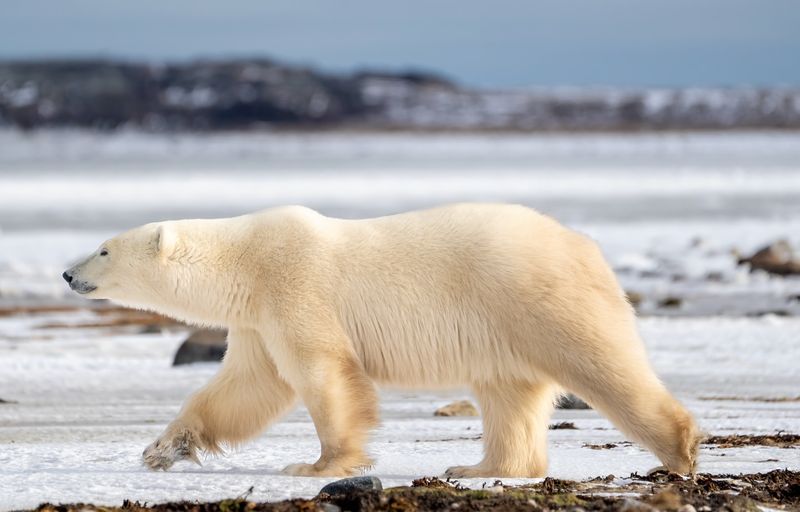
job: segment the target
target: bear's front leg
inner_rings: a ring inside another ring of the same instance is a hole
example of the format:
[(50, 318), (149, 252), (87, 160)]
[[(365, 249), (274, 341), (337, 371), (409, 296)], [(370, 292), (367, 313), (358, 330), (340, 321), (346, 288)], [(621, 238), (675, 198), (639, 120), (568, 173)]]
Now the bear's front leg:
[(295, 392), (279, 374), (257, 331), (249, 329), (231, 328), (228, 335), (228, 348), (220, 371), (208, 384), (189, 399), (176, 419), (171, 422), (159, 438), (144, 450), (143, 459), (145, 465), (154, 470), (167, 470), (177, 461), (186, 459), (199, 463), (198, 451), (217, 453), (222, 452), (222, 446), (234, 447), (259, 434), (295, 402)]
[(312, 418), (320, 441), (321, 451), (319, 459), (313, 464), (302, 463), (289, 465), (283, 470), (284, 474), (299, 476), (346, 476), (356, 474), (361, 470), (372, 465), (372, 460), (365, 454), (364, 447), (369, 430), (378, 424), (377, 394), (373, 383), (366, 374), (354, 352), (350, 341), (337, 326), (319, 328), (313, 336), (284, 339), (273, 355), (292, 385), (301, 396)]

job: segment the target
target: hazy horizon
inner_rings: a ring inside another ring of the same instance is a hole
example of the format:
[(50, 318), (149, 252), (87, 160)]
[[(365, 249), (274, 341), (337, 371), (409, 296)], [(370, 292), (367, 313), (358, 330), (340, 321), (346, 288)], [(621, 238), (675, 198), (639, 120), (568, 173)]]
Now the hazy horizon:
[(292, 64), (307, 65), (329, 71), (353, 71), (359, 69), (431, 71), (467, 85), (484, 87), (577, 86), (800, 86), (800, 30), (800, 4), (786, 0), (758, 3), (742, 0), (711, 0), (701, 3), (685, 1), (639, 3), (631, 0), (610, 0), (606, 2), (501, 0), (491, 4), (454, 2), (386, 4), (355, 0), (337, 6), (317, 1), (275, 1), (237, 0), (221, 5), (178, 0), (166, 3), (149, 0), (123, 4), (86, 0), (65, 3), (40, 0), (6, 1), (0, 23), (0, 59), (101, 57), (161, 62), (199, 58), (264, 57)]

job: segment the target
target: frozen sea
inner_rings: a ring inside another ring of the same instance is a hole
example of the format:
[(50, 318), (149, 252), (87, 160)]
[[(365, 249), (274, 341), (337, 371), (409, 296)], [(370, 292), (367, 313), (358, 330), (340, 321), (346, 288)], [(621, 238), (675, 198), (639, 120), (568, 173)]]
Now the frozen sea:
[[(314, 495), (326, 480), (280, 476), (277, 472), (288, 463), (315, 460), (318, 446), (307, 412), (299, 408), (243, 449), (224, 457), (205, 460), (202, 468), (183, 462), (168, 472), (152, 473), (141, 467), (140, 454), (178, 410), (183, 399), (216, 372), (214, 363), (171, 368), (171, 358), (187, 330), (141, 333), (137, 329), (69, 327), (96, 319), (81, 300), (69, 294), (59, 277), (64, 268), (117, 231), (156, 219), (232, 215), (283, 204), (304, 204), (330, 215), (353, 217), (380, 215), (454, 201), (512, 201), (534, 206), (598, 240), (627, 290), (642, 294), (640, 327), (658, 373), (697, 416), (702, 427), (713, 434), (800, 432), (800, 279), (770, 277), (736, 265), (736, 257), (782, 237), (800, 248), (800, 133), (772, 132), (555, 135), (401, 134), (321, 133), (317, 134), (233, 133), (210, 135), (158, 135), (124, 131), (108, 134), (76, 131), (0, 132), (0, 310), (47, 305), (71, 305), (73, 310), (0, 315), (0, 399), (16, 401), (0, 405), (0, 511), (31, 507), (45, 501), (120, 504), (124, 498), (150, 502), (231, 498), (253, 489), (252, 499), (267, 500)], [(479, 418), (433, 418), (433, 409), (468, 394), (385, 391), (382, 403), (382, 424), (368, 446), (378, 463), (370, 472), (389, 486), (440, 473), (450, 465), (478, 462), (480, 457)], [(623, 440), (610, 424), (592, 411), (557, 411), (553, 421), (573, 421), (579, 429), (550, 431), (550, 475), (577, 480), (611, 473), (621, 477), (657, 466), (655, 457), (632, 444), (601, 451), (583, 446)], [(703, 446), (700, 471), (715, 473), (757, 472), (780, 468), (800, 469), (800, 450), (769, 447), (728, 448)]]

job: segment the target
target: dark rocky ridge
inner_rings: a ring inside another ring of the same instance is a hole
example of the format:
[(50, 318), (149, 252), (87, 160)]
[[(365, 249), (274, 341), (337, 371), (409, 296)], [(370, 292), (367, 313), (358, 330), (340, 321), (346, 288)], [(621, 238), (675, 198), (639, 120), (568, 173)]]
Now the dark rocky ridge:
[(597, 89), (546, 89), (522, 91), (487, 91), (462, 88), (440, 77), (421, 73), (394, 74), (366, 72), (344, 75), (334, 75), (260, 59), (153, 64), (99, 60), (51, 60), (0, 62), (0, 125), (24, 128), (71, 126), (104, 129), (132, 127), (154, 130), (204, 130), (257, 128), (267, 126), (282, 128), (430, 129), (481, 130), (616, 130), (774, 128), (800, 128), (800, 89), (779, 88), (659, 89), (633, 90)]

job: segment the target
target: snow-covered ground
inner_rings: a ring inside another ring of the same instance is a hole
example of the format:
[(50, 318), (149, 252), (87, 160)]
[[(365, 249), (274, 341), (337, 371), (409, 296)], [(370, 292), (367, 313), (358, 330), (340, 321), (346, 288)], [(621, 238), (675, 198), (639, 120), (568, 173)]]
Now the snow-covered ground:
[[(91, 312), (0, 318), (0, 391), (20, 403), (0, 405), (0, 510), (32, 507), (44, 501), (119, 504), (124, 498), (152, 502), (171, 500), (208, 500), (234, 497), (254, 487), (252, 499), (265, 500), (314, 495), (327, 480), (280, 476), (280, 468), (292, 462), (313, 461), (319, 450), (312, 422), (303, 408), (293, 412), (240, 451), (205, 461), (203, 467), (181, 462), (168, 472), (150, 472), (140, 464), (141, 451), (176, 413), (182, 400), (217, 371), (214, 363), (171, 368), (172, 355), (183, 335), (179, 330), (155, 335), (93, 329), (50, 329), (39, 326), (56, 323), (90, 321)], [(768, 317), (759, 319), (721, 318), (689, 319), (648, 318), (640, 323), (656, 369), (697, 416), (703, 428), (715, 434), (800, 432), (800, 404), (796, 402), (762, 402), (757, 399), (796, 397), (800, 380), (800, 320)], [(478, 462), (481, 451), (479, 418), (435, 418), (432, 411), (465, 393), (438, 394), (390, 391), (382, 395), (382, 424), (368, 446), (378, 463), (369, 473), (380, 477), (386, 485), (406, 484), (422, 475), (439, 475), (450, 465)], [(557, 411), (553, 421), (573, 421), (579, 430), (551, 430), (550, 439), (551, 476), (578, 479), (610, 474), (621, 476), (644, 472), (659, 463), (651, 454), (636, 446), (623, 445), (609, 450), (594, 450), (582, 445), (623, 441), (610, 424), (593, 411)], [(722, 449), (703, 447), (700, 471), (716, 473), (758, 472), (778, 468), (800, 469), (798, 450), (764, 447)], [(479, 487), (483, 481), (469, 481)]]
[[(746, 253), (781, 237), (800, 247), (800, 133), (775, 133), (614, 135), (430, 135), (304, 134), (147, 135), (138, 133), (36, 132), (29, 134), (0, 131), (0, 309), (43, 304), (82, 304), (59, 280), (63, 269), (117, 231), (146, 221), (176, 217), (229, 215), (280, 204), (301, 203), (340, 216), (378, 215), (455, 200), (519, 201), (549, 213), (598, 239), (627, 289), (643, 293), (641, 328), (658, 372), (697, 415), (703, 427), (711, 433), (800, 432), (800, 401), (769, 402), (761, 400), (800, 397), (800, 279), (768, 277), (737, 266), (733, 250)], [(148, 473), (139, 462), (141, 452), (177, 411), (183, 398), (215, 373), (211, 364), (171, 368), (171, 356), (186, 332), (143, 333), (128, 329), (45, 327), (93, 320), (94, 312), (76, 311), (0, 316), (0, 398), (19, 403), (0, 405), (0, 511), (57, 501), (119, 504), (124, 498), (144, 501), (228, 499), (254, 488), (253, 500), (316, 494), (324, 480), (284, 477), (277, 473), (287, 463), (313, 460), (319, 447), (305, 411), (295, 411), (242, 451), (195, 466), (181, 463), (168, 473)], [(465, 393), (385, 392), (382, 404), (383, 423), (369, 445), (378, 462), (372, 472), (388, 485), (403, 484), (419, 476), (441, 474), (450, 465), (476, 462), (480, 458), (479, 419), (434, 418), (431, 411)], [(645, 471), (658, 463), (653, 456), (633, 445), (598, 451), (582, 446), (623, 440), (617, 432), (593, 411), (557, 411), (554, 421), (574, 421), (579, 430), (551, 430), (551, 475), (571, 479)], [(800, 470), (799, 450), (761, 447), (723, 449), (703, 447), (700, 471), (719, 473), (754, 472), (786, 467)], [(661, 308), (659, 300), (679, 296), (680, 307)]]
[(729, 221), (757, 217), (776, 222), (800, 216), (797, 195), (800, 191), (800, 132), (710, 134), (572, 135), (465, 135), (276, 134), (266, 133), (158, 136), (135, 133), (37, 132), (25, 134), (0, 130), (0, 226), (3, 230), (121, 226), (172, 216), (230, 215), (283, 204), (301, 203), (332, 215), (355, 216), (378, 215), (451, 201), (502, 200), (526, 203), (568, 222), (635, 222), (665, 219)]

